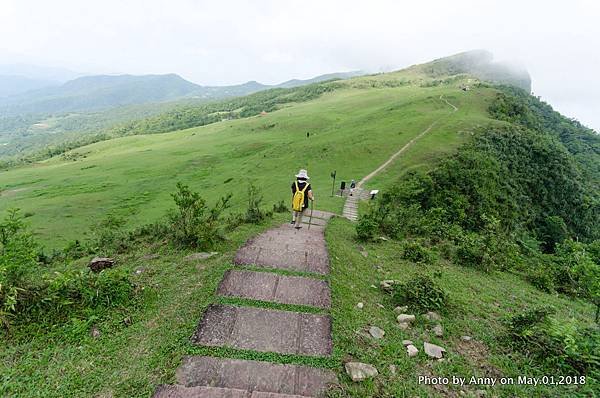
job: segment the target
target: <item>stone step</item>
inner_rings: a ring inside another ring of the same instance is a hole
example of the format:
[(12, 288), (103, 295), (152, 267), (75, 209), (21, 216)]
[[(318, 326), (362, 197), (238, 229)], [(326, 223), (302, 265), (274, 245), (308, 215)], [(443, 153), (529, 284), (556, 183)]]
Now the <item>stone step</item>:
[(283, 245), (278, 248), (274, 247), (262, 247), (253, 245), (239, 249), (233, 262), (238, 265), (254, 265), (260, 267), (264, 267), (307, 272), (312, 272), (326, 275), (329, 271), (329, 261), (326, 249), (306, 251), (302, 252), (300, 251), (286, 250)]
[(244, 390), (213, 387), (188, 387), (177, 385), (160, 385), (151, 398), (311, 398), (301, 395), (283, 394), (268, 392), (262, 392), (256, 391), (252, 392)]
[(187, 387), (179, 385), (159, 385), (152, 396), (152, 398), (251, 398), (250, 392), (246, 390), (203, 386)]
[(329, 308), (331, 304), (330, 289), (327, 281), (311, 278), (292, 276), (283, 276), (265, 272), (258, 272), (235, 270), (229, 270), (225, 275), (216, 293), (222, 296), (230, 296), (288, 304), (304, 305), (325, 308)]
[[(331, 371), (303, 366), (274, 364), (268, 362), (196, 356), (188, 356), (183, 359), (183, 363), (177, 370), (177, 382), (186, 387), (199, 386), (210, 386), (237, 389), (258, 393), (254, 398), (284, 398), (301, 396), (306, 397), (312, 397), (323, 396), (329, 384), (337, 383), (336, 375)], [(288, 394), (281, 396), (260, 395), (260, 394)]]
[(209, 346), (219, 346), (256, 351), (315, 356), (329, 356), (332, 350), (331, 329), (331, 320), (329, 316), (249, 307), (240, 307), (216, 304), (208, 307), (195, 333), (191, 339), (194, 344)]

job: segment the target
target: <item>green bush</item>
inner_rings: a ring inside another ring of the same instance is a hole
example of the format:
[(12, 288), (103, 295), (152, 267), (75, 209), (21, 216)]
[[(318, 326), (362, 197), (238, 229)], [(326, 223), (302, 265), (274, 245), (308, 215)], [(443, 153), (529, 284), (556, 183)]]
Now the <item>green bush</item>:
[(25, 228), (18, 210), (10, 210), (5, 218), (0, 224), (0, 327), (7, 327), (22, 301), (30, 288), (30, 275), (35, 275), (38, 267), (38, 248), (31, 235)]
[(251, 182), (248, 187), (248, 203), (246, 212), (245, 217), (245, 222), (253, 224), (258, 224), (265, 220), (268, 214), (260, 208), (262, 204), (264, 198), (259, 188), (253, 184)]
[(274, 204), (273, 205), (273, 212), (276, 213), (285, 213), (291, 211), (288, 205), (287, 206), (284, 200), (280, 200), (280, 201)]
[(543, 291), (547, 292), (551, 292), (555, 291), (555, 269), (551, 261), (539, 261), (531, 260), (533, 261), (528, 261), (525, 274), (525, 278), (534, 286)]
[(181, 246), (204, 249), (210, 249), (217, 243), (225, 239), (222, 231), (223, 224), (221, 217), (223, 211), (229, 207), (231, 195), (221, 198), (214, 207), (209, 208), (203, 198), (196, 192), (191, 191), (188, 186), (178, 182), (177, 191), (172, 196), (178, 209), (171, 214), (169, 218), (171, 226), (170, 232), (173, 242)]
[(423, 312), (445, 309), (448, 301), (448, 295), (433, 279), (426, 275), (419, 275), (414, 278), (406, 282), (394, 285), (393, 295), (393, 299), (396, 305), (406, 305), (413, 309)]
[(430, 264), (436, 261), (436, 256), (430, 248), (425, 247), (418, 241), (410, 241), (403, 244), (401, 257), (406, 260), (408, 260), (417, 263), (425, 263)]
[[(88, 270), (72, 269), (62, 272), (50, 272), (38, 262), (40, 249), (25, 227), (17, 211), (12, 209), (0, 225), (0, 326), (6, 329), (10, 326), (28, 324), (38, 327), (52, 326), (69, 321), (75, 317), (79, 319), (88, 319), (98, 316), (105, 309), (126, 303), (130, 298), (133, 290), (126, 270), (118, 269), (106, 270), (96, 274)], [(58, 261), (64, 253), (47, 258), (47, 262)], [(81, 247), (78, 243), (68, 250), (74, 251)]]
[(378, 227), (378, 223), (374, 220), (372, 216), (367, 215), (360, 218), (356, 226), (356, 230), (358, 239), (362, 241), (370, 241), (374, 240), (376, 236), (379, 229)]
[(508, 339), (508, 343), (527, 355), (543, 362), (547, 366), (558, 370), (566, 374), (575, 374), (600, 377), (600, 331), (596, 328), (580, 328), (572, 322), (560, 322), (551, 317), (555, 312), (554, 308), (546, 306), (527, 309), (510, 317), (506, 322)]
[(118, 268), (104, 270), (99, 273), (94, 273), (88, 270), (70, 270), (63, 272), (56, 272), (43, 276), (43, 281), (29, 301), (21, 307), (22, 316), (29, 318), (29, 320), (44, 324), (50, 323), (65, 322), (77, 314), (82, 314), (88, 317), (97, 315), (98, 311), (125, 304), (132, 297), (133, 287), (129, 280), (127, 271)]

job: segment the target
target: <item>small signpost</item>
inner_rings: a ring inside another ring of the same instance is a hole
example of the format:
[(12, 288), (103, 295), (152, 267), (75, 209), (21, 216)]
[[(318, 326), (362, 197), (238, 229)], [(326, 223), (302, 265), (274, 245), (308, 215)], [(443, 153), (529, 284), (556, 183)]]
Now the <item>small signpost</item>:
[(332, 185), (332, 191), (331, 195), (333, 198), (334, 194), (335, 184), (336, 175), (336, 171), (334, 170), (335, 171), (331, 172), (331, 176), (333, 180)]

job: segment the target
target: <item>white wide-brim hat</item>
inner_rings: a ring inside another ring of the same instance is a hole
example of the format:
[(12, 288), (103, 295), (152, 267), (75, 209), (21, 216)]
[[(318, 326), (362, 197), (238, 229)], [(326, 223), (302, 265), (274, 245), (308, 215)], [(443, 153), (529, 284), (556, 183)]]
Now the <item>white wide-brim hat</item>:
[(307, 175), (307, 171), (305, 169), (301, 169), (296, 176), (298, 178), (309, 179), (311, 178)]

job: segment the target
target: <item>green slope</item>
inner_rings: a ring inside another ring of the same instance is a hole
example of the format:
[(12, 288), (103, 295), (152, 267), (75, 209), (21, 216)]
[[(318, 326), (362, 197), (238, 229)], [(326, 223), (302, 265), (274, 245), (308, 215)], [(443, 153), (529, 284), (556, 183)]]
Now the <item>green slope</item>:
[[(288, 219), (283, 213), (260, 225), (241, 225), (218, 250), (222, 254), (202, 262), (184, 260), (188, 252), (157, 242), (141, 242), (125, 252), (101, 254), (114, 255), (120, 269), (130, 276), (137, 289), (134, 305), (116, 308), (104, 318), (72, 318), (67, 325), (58, 325), (51, 331), (38, 331), (36, 323), (16, 332), (0, 350), (0, 392), (10, 396), (149, 396), (160, 383), (175, 383), (175, 371), (184, 355), (211, 355), (328, 367), (338, 372), (341, 384), (333, 389), (330, 396), (459, 396), (459, 388), (440, 389), (417, 383), (420, 373), (442, 376), (545, 375), (538, 362), (501, 344), (506, 316), (544, 302), (559, 308), (559, 317), (590, 325), (593, 309), (590, 304), (561, 295), (542, 293), (511, 273), (486, 273), (441, 261), (428, 265), (400, 259), (403, 241), (357, 244), (355, 226), (346, 220), (334, 219), (326, 232), (331, 261), (331, 274), (334, 353), (329, 359), (194, 346), (188, 342), (207, 304), (221, 301), (213, 295), (225, 271), (232, 268), (234, 253), (247, 239)], [(226, 121), (169, 133), (123, 137), (79, 148), (56, 158), (0, 173), (0, 211), (17, 206), (29, 213), (28, 221), (47, 247), (62, 247), (68, 240), (85, 238), (90, 228), (111, 213), (128, 218), (129, 228), (161, 217), (172, 204), (171, 194), (177, 181), (186, 182), (212, 202), (229, 191), (234, 194), (234, 212), (245, 206), (246, 186), (250, 181), (262, 187), (267, 204), (289, 197), (288, 186), (297, 168), (308, 167), (317, 196), (317, 207), (340, 212), (342, 200), (331, 196), (330, 171), (337, 170), (339, 180), (361, 179), (427, 128), (432, 128), (381, 173), (369, 181), (366, 187), (384, 189), (408, 170), (432, 168), (436, 161), (468, 140), (479, 126), (509, 123), (491, 119), (487, 109), (499, 91), (477, 85), (473, 76), (437, 74), (434, 78), (419, 66), (403, 71), (336, 82), (333, 90), (307, 102), (279, 102), (268, 115)], [(390, 296), (371, 286), (383, 279), (409, 280), (417, 271), (441, 272), (440, 282), (452, 299), (449, 314), (443, 314), (444, 344), (449, 350), (447, 361), (433, 363), (424, 357), (407, 358), (401, 340), (410, 338), (420, 346), (429, 332), (420, 316), (414, 329), (404, 332), (397, 327)], [(514, 397), (593, 396), (598, 386), (591, 378), (586, 386), (506, 386), (494, 389), (477, 386), (464, 388), (466, 396), (477, 396), (481, 387), (491, 396)], [(355, 359), (375, 364), (381, 374), (373, 381), (352, 384), (343, 371), (343, 361)], [(385, 339), (376, 342), (360, 333), (371, 324), (386, 329)], [(86, 268), (88, 257), (66, 264), (53, 264), (48, 272)], [(467, 334), (474, 338), (473, 350), (463, 343), (460, 336)], [(88, 337), (92, 324), (102, 332), (99, 338)], [(365, 305), (362, 312), (355, 307), (360, 300)], [(256, 306), (272, 306), (261, 302), (250, 303)], [(460, 90), (467, 83), (471, 91)], [(458, 108), (455, 113), (446, 101)]]
[[(417, 75), (397, 73), (349, 80), (336, 90), (312, 101), (288, 105), (268, 115), (224, 122), (177, 132), (147, 136), (126, 137), (98, 143), (71, 151), (62, 157), (1, 173), (0, 180), (2, 191), (1, 211), (15, 206), (33, 215), (28, 219), (42, 241), (51, 246), (63, 245), (68, 240), (82, 237), (92, 225), (109, 214), (127, 217), (131, 225), (145, 223), (161, 216), (170, 204), (170, 196), (176, 181), (184, 181), (212, 201), (229, 192), (234, 193), (234, 204), (242, 205), (247, 184), (253, 182), (263, 188), (267, 202), (288, 199), (288, 186), (294, 173), (301, 167), (309, 168), (317, 197), (317, 207), (338, 212), (343, 204), (339, 198), (331, 198), (330, 171), (337, 170), (339, 179), (358, 179), (374, 169), (398, 149), (433, 123), (440, 120), (420, 144), (403, 159), (403, 164), (414, 166), (426, 163), (440, 154), (452, 149), (466, 138), (470, 127), (489, 122), (486, 109), (495, 92), (488, 88), (475, 89), (466, 93), (458, 89), (460, 81), (434, 87), (421, 87), (423, 81), (414, 79)], [(452, 108), (439, 99), (442, 95), (458, 107), (459, 111), (451, 115)], [(406, 83), (407, 79), (413, 79), (414, 83)]]

